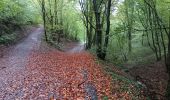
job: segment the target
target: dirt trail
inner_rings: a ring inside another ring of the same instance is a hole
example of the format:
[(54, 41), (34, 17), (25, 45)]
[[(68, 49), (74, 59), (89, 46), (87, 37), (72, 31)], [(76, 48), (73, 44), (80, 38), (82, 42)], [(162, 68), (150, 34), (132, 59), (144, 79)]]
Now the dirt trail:
[(38, 50), (41, 42), (41, 36), (42, 34), (40, 33), (43, 33), (43, 28), (41, 27), (42, 28), (38, 28), (35, 30), (26, 38), (20, 43), (16, 45), (7, 52), (7, 54), (5, 54), (3, 58), (0, 59), (1, 60), (7, 61), (4, 63), (5, 67), (17, 67), (15, 66), (20, 67), (18, 66), (22, 67), (25, 66), (22, 64), (24, 64), (26, 59), (30, 53), (34, 50)]
[[(43, 32), (43, 28), (41, 27), (42, 28), (38, 28), (35, 30), (26, 38), (20, 43), (16, 45), (9, 50), (7, 54), (5, 54), (3, 58), (0, 58), (0, 92), (0, 100), (12, 100), (14, 99), (14, 95), (17, 96), (22, 94), (20, 90), (15, 92), (8, 89), (10, 89), (9, 86), (16, 82), (20, 84), (23, 84), (24, 78), (26, 74), (27, 73), (24, 73), (26, 62), (27, 64), (27, 58), (32, 51), (34, 50), (38, 50), (39, 47), (41, 42), (41, 36)], [(17, 78), (18, 78), (18, 80), (14, 80)], [(20, 88), (22, 87), (18, 87), (16, 88)]]
[(78, 43), (78, 45), (75, 45), (77, 46), (67, 52), (71, 53), (79, 53), (83, 51), (84, 51), (85, 47), (84, 43)]

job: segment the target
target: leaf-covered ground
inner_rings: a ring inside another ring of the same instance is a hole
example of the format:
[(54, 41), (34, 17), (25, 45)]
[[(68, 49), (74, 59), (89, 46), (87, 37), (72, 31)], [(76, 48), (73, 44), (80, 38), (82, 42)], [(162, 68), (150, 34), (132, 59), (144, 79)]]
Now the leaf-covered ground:
[(108, 96), (110, 100), (118, 100), (116, 99), (125, 97), (126, 99), (130, 98), (127, 93), (117, 94), (118, 93), (113, 93), (112, 88), (111, 77), (103, 73), (98, 64), (96, 64), (94, 59), (91, 55), (87, 53), (75, 54), (68, 54), (60, 52), (51, 52), (47, 53), (33, 53), (29, 59), (29, 63), (26, 67), (27, 75), (24, 80), (24, 85), (25, 91), (23, 92), (27, 94), (22, 98), (27, 99), (35, 99), (33, 100), (42, 99), (48, 99), (49, 95), (52, 99), (52, 97), (57, 98), (61, 100), (85, 100), (82, 98), (87, 98), (91, 96), (92, 95), (88, 95), (88, 91), (86, 90), (87, 86), (85, 85), (89, 84), (93, 84), (96, 89), (97, 95), (99, 99), (104, 98), (104, 96)]
[[(126, 92), (118, 92), (118, 90), (122, 88), (119, 87), (122, 85), (117, 83), (113, 84), (111, 76), (105, 74), (102, 69), (101, 69), (99, 64), (96, 64), (95, 60), (90, 54), (85, 52), (77, 54), (64, 53), (62, 52), (57, 51), (53, 51), (49, 52), (41, 53), (36, 52), (32, 53), (28, 58), (28, 62), (29, 61), (26, 65), (25, 70), (21, 70), (17, 73), (13, 73), (9, 81), (13, 80), (6, 85), (8, 85), (6, 89), (7, 93), (9, 93), (8, 95), (4, 95), (17, 99), (30, 100), (48, 100), (49, 98), (53, 98), (59, 100), (85, 100), (85, 98), (88, 100), (96, 100), (96, 99), (100, 100), (103, 98), (107, 98), (110, 100), (118, 100), (123, 98), (127, 100), (131, 100), (132, 99), (132, 95), (130, 93)], [(2, 93), (2, 99), (4, 98)], [(6, 97), (4, 97), (9, 99), (11, 98)], [(97, 95), (97, 97), (94, 96)]]
[(122, 79), (115, 74), (111, 75), (106, 74), (99, 63), (97, 61), (90, 53), (84, 52), (75, 53), (71, 52), (61, 52), (55, 49), (51, 50), (42, 50), (40, 43), (41, 39), (39, 37), (39, 33), (41, 33), (43, 29), (39, 28), (34, 32), (23, 42), (17, 45), (16, 48), (9, 51), (14, 54), (12, 54), (8, 57), (4, 58), (0, 58), (0, 62), (3, 61), (3, 63), (8, 64), (4, 68), (0, 70), (1, 75), (0, 78), (0, 100), (139, 100), (143, 100), (136, 91), (133, 83), (123, 82)]
[[(75, 100), (78, 99), (85, 98), (86, 94), (85, 92), (86, 84), (92, 84), (97, 90), (98, 97), (101, 98), (101, 96), (110, 95), (112, 94), (111, 89), (111, 78), (103, 73), (99, 67), (94, 61), (94, 58), (90, 56), (91, 55), (87, 53), (75, 54), (70, 54), (59, 52), (55, 52), (43, 53), (39, 54), (35, 53), (30, 57), (30, 61), (28, 65), (27, 64), (27, 69), (29, 72), (30, 77), (26, 80), (28, 83), (32, 83), (40, 87), (37, 87), (36, 91), (37, 95), (44, 94), (43, 98), (47, 97), (51, 93), (58, 98), (63, 99)], [(43, 85), (41, 88), (40, 84), (42, 84), (42, 81), (44, 84), (44, 88), (43, 93), (40, 91), (43, 87)]]

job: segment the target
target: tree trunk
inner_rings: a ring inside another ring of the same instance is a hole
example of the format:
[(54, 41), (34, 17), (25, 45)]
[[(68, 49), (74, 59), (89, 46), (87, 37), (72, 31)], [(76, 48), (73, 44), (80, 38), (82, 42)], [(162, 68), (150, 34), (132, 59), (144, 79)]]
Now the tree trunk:
[(57, 0), (55, 0), (55, 7), (54, 5), (55, 9), (55, 20), (54, 18), (55, 22), (55, 25), (59, 24), (58, 23), (58, 17), (57, 4)]
[(105, 59), (103, 55), (102, 42), (102, 28), (101, 17), (101, 13), (100, 8), (101, 4), (99, 4), (97, 0), (93, 0), (93, 6), (94, 8), (93, 9), (95, 13), (96, 23), (96, 31), (95, 29), (96, 37), (96, 43), (97, 47), (96, 52), (98, 58), (104, 60)]
[(96, 51), (98, 58), (102, 59), (103, 61), (104, 59), (102, 49), (102, 29), (100, 17), (100, 13), (98, 12), (96, 12), (95, 16), (96, 14), (96, 31), (97, 45), (97, 51)]
[(168, 50), (167, 59), (166, 63), (167, 69), (169, 76), (168, 84), (167, 89), (167, 93), (166, 94), (167, 100), (170, 100), (170, 16), (169, 19), (169, 29), (168, 40), (169, 38), (168, 46)]
[(45, 40), (48, 41), (46, 28), (46, 13), (45, 4), (45, 0), (43, 0), (42, 3), (42, 8), (43, 20), (44, 28)]
[(104, 58), (105, 58), (107, 51), (108, 44), (109, 40), (110, 28), (110, 16), (111, 4), (111, 0), (108, 0), (107, 13), (107, 14), (106, 18), (107, 16), (106, 20), (107, 24), (106, 33), (104, 47), (104, 55), (103, 53)]
[(132, 49), (132, 42), (131, 44), (132, 38), (131, 29), (128, 29), (128, 41), (129, 39), (128, 45), (129, 49), (129, 53), (131, 53)]
[[(132, 19), (134, 11), (134, 7), (132, 5), (131, 7), (129, 3), (133, 2), (130, 0), (125, 0), (125, 5), (126, 9), (125, 12), (126, 16), (127, 20), (126, 18), (127, 22), (127, 27), (128, 25), (127, 29), (128, 41), (128, 45), (129, 53), (133, 52), (132, 51), (132, 31), (133, 23), (133, 19)], [(131, 15), (128, 13), (131, 12)]]
[[(167, 62), (166, 64), (168, 73), (169, 74), (169, 78), (168, 83), (166, 96), (167, 98), (167, 100), (170, 100), (170, 41), (169, 39), (168, 49)], [(169, 37), (170, 39), (170, 34)]]
[[(90, 23), (90, 28), (89, 32), (90, 36), (89, 37), (89, 41), (88, 48), (90, 49), (92, 46), (92, 41), (93, 33), (92, 35), (93, 31), (93, 28), (91, 24)], [(93, 20), (93, 16), (91, 14), (90, 16), (90, 22), (94, 21)]]
[(93, 11), (92, 7), (92, 3), (90, 2), (89, 1), (90, 5), (89, 18), (89, 19), (91, 23), (89, 29), (89, 37), (88, 42), (89, 40), (88, 49), (90, 49), (92, 45), (93, 32), (93, 28), (92, 24), (93, 20), (93, 16), (92, 9)]

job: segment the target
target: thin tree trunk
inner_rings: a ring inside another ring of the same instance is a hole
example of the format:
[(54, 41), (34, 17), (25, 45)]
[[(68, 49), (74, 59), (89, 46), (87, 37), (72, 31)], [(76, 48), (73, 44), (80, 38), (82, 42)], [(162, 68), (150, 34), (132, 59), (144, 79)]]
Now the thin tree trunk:
[[(89, 33), (90, 37), (89, 35), (89, 41), (88, 48), (90, 49), (92, 45), (92, 41), (93, 33), (93, 28), (91, 24), (90, 23), (90, 28)], [(93, 16), (91, 14), (90, 16), (90, 22), (94, 21), (93, 20)]]
[(97, 12), (96, 15), (96, 34), (97, 42), (96, 40), (97, 44), (97, 56), (101, 59), (105, 59), (103, 58), (102, 47), (102, 30), (100, 17), (100, 13)]
[[(93, 28), (92, 24), (88, 23), (90, 24), (89, 31), (89, 41), (88, 48), (90, 49), (92, 45), (93, 32)], [(90, 22), (92, 23), (93, 21), (93, 16), (92, 9), (93, 11), (92, 7), (92, 3), (90, 2), (89, 2), (90, 6), (89, 17)]]
[(167, 100), (170, 100), (170, 31), (169, 33), (169, 39), (168, 48), (167, 61), (166, 65), (167, 67), (167, 71), (169, 75), (168, 86), (167, 87), (166, 94)]
[(55, 6), (54, 5), (55, 9), (54, 7), (55, 11), (55, 25), (59, 24), (58, 23), (58, 17), (57, 13), (58, 15), (57, 6), (57, 0), (55, 0), (55, 4), (54, 2)]
[(107, 24), (106, 33), (105, 37), (104, 50), (104, 56), (103, 54), (104, 58), (105, 58), (107, 50), (109, 40), (110, 28), (110, 18), (111, 4), (111, 0), (108, 0), (107, 11), (107, 17), (106, 18), (107, 22), (106, 20)]
[(97, 57), (103, 60), (104, 60), (102, 46), (102, 31), (101, 16), (101, 11), (100, 13), (99, 9), (101, 5), (97, 3), (97, 0), (93, 0), (93, 5), (94, 9), (93, 7), (95, 13), (96, 23), (96, 40), (97, 50), (96, 48)]
[(45, 4), (45, 0), (42, 0), (42, 8), (43, 20), (44, 28), (45, 40), (48, 41), (48, 39), (46, 29), (46, 13)]
[(166, 94), (167, 100), (170, 100), (170, 15), (169, 17), (169, 27), (168, 40), (169, 40), (168, 43), (168, 51), (166, 64), (167, 68), (167, 71), (169, 75), (168, 86), (167, 87)]
[(151, 8), (149, 6), (148, 10), (149, 9), (148, 13), (149, 17), (148, 15), (149, 19), (149, 21), (152, 37), (151, 35), (152, 39), (152, 44), (154, 48), (155, 56), (156, 54), (157, 61), (159, 61), (158, 51), (156, 46), (155, 43), (155, 36), (154, 38), (155, 34), (154, 36), (153, 25), (153, 21), (154, 23), (152, 16), (153, 16)]
[[(161, 48), (159, 40), (159, 34), (157, 30), (154, 30), (156, 40), (156, 44), (158, 49), (158, 60), (161, 60), (162, 59), (161, 54)], [(155, 23), (154, 24), (156, 29), (158, 23), (157, 22), (157, 21), (154, 16), (156, 15), (153, 15), (153, 20)]]
[[(125, 9), (126, 16), (127, 20), (126, 18), (127, 22), (127, 24), (128, 28), (127, 26), (128, 30), (127, 33), (128, 37), (128, 41), (129, 53), (131, 53), (132, 49), (132, 42), (131, 44), (132, 40), (132, 29), (133, 19), (130, 17), (134, 17), (129, 15), (129, 11), (131, 11), (131, 12), (133, 16), (134, 10), (134, 6), (133, 8), (129, 6), (129, 2), (130, 2), (132, 1), (125, 0), (125, 4), (126, 10)], [(129, 10), (129, 9), (130, 9), (131, 10)]]

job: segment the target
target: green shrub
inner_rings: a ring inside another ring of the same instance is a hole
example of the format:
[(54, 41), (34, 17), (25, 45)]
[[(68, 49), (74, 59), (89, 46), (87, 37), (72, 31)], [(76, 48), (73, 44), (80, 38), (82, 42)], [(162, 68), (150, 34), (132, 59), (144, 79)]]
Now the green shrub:
[(7, 45), (15, 41), (17, 37), (16, 34), (16, 33), (12, 34), (6, 34), (1, 36), (0, 39), (0, 44), (4, 44)]

